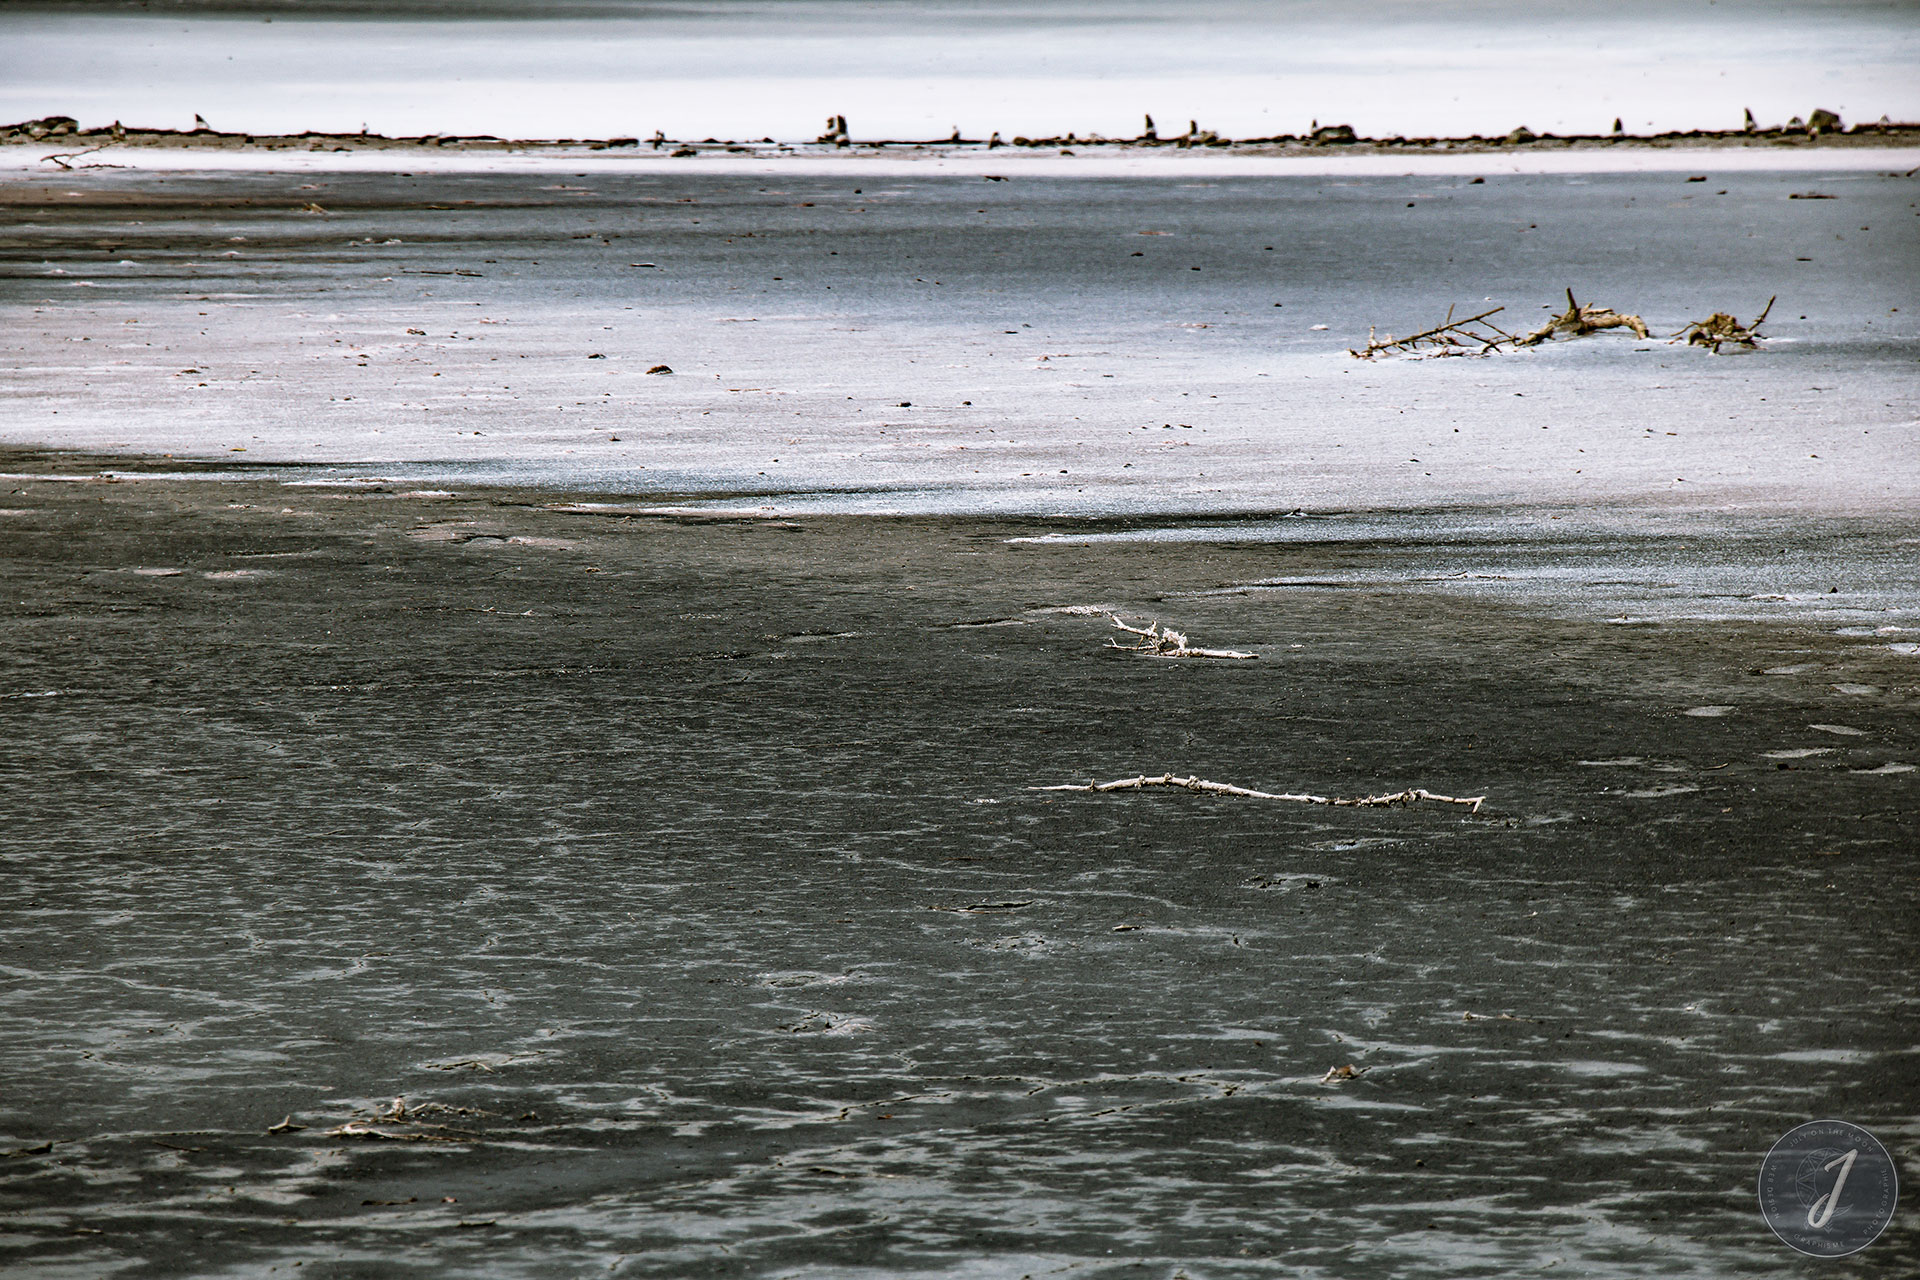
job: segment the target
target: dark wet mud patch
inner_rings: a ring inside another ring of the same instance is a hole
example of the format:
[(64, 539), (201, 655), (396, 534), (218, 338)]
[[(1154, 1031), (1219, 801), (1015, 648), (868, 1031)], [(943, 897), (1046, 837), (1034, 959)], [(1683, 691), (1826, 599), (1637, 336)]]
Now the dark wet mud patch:
[[(1169, 600), (1167, 586), (1346, 576), (1361, 551), (1181, 542), (1037, 546), (1046, 523), (802, 517), (794, 528), (556, 514), (557, 495), (506, 490), (340, 503), (271, 480), (94, 484), (12, 483), (0, 622), (10, 660), (0, 707), (8, 811), (0, 1052), (0, 1252), (12, 1268), (127, 1274), (548, 1275), (942, 1274), (1071, 1265), (1077, 1274), (1469, 1275), (1569, 1267), (1604, 1276), (1788, 1272), (1746, 1197), (1760, 1153), (1793, 1122), (1827, 1112), (1897, 1132), (1913, 1094), (1915, 775), (1871, 772), (1915, 759), (1912, 661), (1877, 634), (1753, 622), (1613, 624), (1567, 611), (1376, 585)], [(1480, 814), (1440, 806), (1337, 810), (1183, 792), (1033, 793), (1027, 787), (1175, 770), (1257, 788), (1353, 795), (1411, 786), (1490, 797)], [(1261, 651), (1259, 662), (1148, 661), (1102, 648), (1112, 627), (1090, 602)], [(501, 539), (483, 549), (411, 536), (434, 521), (472, 521)], [(1875, 1260), (1912, 1269), (1912, 1237), (1891, 1235)], [(206, 575), (265, 562), (274, 573), (242, 581)]]

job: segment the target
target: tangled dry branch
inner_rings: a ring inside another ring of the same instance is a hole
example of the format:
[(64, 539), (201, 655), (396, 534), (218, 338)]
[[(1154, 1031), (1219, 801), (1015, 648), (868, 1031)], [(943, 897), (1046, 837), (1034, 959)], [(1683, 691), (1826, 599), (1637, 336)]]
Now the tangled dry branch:
[(1484, 356), (1517, 339), (1489, 322), (1487, 318), (1505, 309), (1498, 307), (1455, 322), (1451, 306), (1442, 324), (1406, 337), (1377, 337), (1374, 328), (1370, 327), (1368, 344), (1362, 350), (1349, 349), (1349, 353), (1357, 358), (1369, 359), (1388, 352), (1402, 352), (1428, 358), (1467, 355)]
[(1616, 312), (1609, 307), (1577, 303), (1569, 287), (1566, 291), (1567, 309), (1537, 329), (1515, 340), (1517, 346), (1532, 346), (1547, 340), (1562, 332), (1573, 338), (1612, 328), (1630, 328), (1638, 338), (1646, 339), (1651, 335), (1640, 316)]
[[(104, 150), (105, 144), (75, 151), (50, 154), (42, 157), (42, 162), (51, 162), (64, 170), (71, 170), (77, 167), (67, 162)], [(77, 166), (81, 168), (121, 168), (125, 166), (96, 162), (92, 164)]]
[[(1505, 309), (1497, 307), (1457, 321), (1451, 306), (1443, 323), (1405, 337), (1379, 336), (1371, 326), (1365, 347), (1348, 351), (1360, 360), (1395, 354), (1423, 358), (1455, 356), (1486, 356), (1496, 352), (1536, 346), (1557, 337), (1579, 337), (1611, 329), (1626, 329), (1642, 340), (1651, 336), (1645, 321), (1637, 314), (1619, 312), (1607, 306), (1579, 303), (1567, 287), (1565, 309), (1534, 330), (1523, 334), (1507, 333), (1488, 318)], [(1757, 320), (1745, 326), (1729, 313), (1715, 312), (1704, 321), (1694, 321), (1673, 336), (1718, 352), (1721, 345), (1729, 342), (1748, 347), (1757, 346), (1758, 329), (1773, 304), (1773, 298)]]
[(1109, 639), (1109, 647), (1129, 652), (1137, 652), (1159, 657), (1230, 659), (1244, 660), (1257, 658), (1257, 654), (1244, 651), (1190, 647), (1187, 635), (1168, 629), (1162, 629), (1157, 621), (1144, 629), (1129, 626), (1113, 615), (1108, 615), (1116, 628), (1142, 638), (1139, 643), (1125, 646)]
[(1162, 787), (1182, 788), (1200, 793), (1341, 807), (1378, 807), (1426, 801), (1467, 806), (1476, 813), (1487, 797), (1452, 797), (1417, 788), (1398, 792), (1363, 797), (1341, 798), (1302, 794), (1266, 792), (1189, 776), (1182, 777), (1170, 773), (1156, 776), (1144, 775), (1101, 783), (1068, 784), (1028, 788), (1034, 791), (1058, 792), (1063, 791), (1102, 793)]
[(1708, 347), (1712, 354), (1719, 354), (1722, 344), (1733, 343), (1749, 349), (1757, 348), (1761, 337), (1758, 331), (1768, 316), (1778, 295), (1770, 298), (1760, 314), (1752, 323), (1743, 325), (1731, 313), (1715, 312), (1703, 320), (1690, 322), (1670, 336), (1676, 340), (1684, 336), (1688, 345), (1700, 345)]

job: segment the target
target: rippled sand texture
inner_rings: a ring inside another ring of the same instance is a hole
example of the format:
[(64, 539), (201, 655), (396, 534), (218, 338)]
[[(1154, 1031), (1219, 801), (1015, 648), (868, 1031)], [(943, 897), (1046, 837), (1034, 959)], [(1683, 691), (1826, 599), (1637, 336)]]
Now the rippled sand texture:
[[(1913, 618), (1613, 622), (1565, 605), (1672, 553), (1672, 536), (1552, 536), (1275, 542), (1009, 540), (1120, 531), (1113, 523), (671, 517), (550, 510), (565, 494), (146, 478), (113, 483), (0, 483), (4, 901), (0, 901), (0, 1259), (21, 1275), (1342, 1276), (1801, 1274), (1759, 1219), (1751, 1188), (1765, 1147), (1807, 1115), (1843, 1115), (1913, 1150), (1916, 839)], [(1028, 787), (1170, 769), (1266, 789), (1351, 795), (1410, 786), (1489, 797), (1487, 806), (1339, 810), (1172, 793), (1044, 794)], [(1779, 552), (1885, 575), (1902, 561), (1878, 531), (1810, 521), (1750, 537), (1699, 526), (1693, 553), (1757, 584)], [(1260, 654), (1258, 661), (1162, 661), (1107, 649), (1106, 608)], [(1566, 572), (1558, 598), (1499, 598), (1381, 576), (1497, 571), (1523, 560)], [(1920, 1250), (1906, 1218), (1848, 1274), (1913, 1272)], [(22, 457), (7, 471), (86, 473), (80, 462)]]

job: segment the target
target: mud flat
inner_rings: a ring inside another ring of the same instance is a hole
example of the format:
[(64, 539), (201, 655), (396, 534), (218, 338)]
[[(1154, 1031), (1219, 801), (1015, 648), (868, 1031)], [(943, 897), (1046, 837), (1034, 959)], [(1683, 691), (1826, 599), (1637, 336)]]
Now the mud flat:
[[(1235, 521), (734, 515), (575, 489), (340, 483), (329, 471), (16, 452), (0, 460), (5, 840), (1, 1254), (11, 1275), (544, 1275), (972, 1274), (1422, 1276), (1799, 1274), (1758, 1218), (1750, 1186), (1769, 1142), (1808, 1115), (1846, 1115), (1899, 1149), (1912, 1141), (1917, 803), (1913, 561), (1873, 518), (1657, 528), (1512, 510)], [(1056, 794), (1030, 788), (1170, 770), (1270, 790), (1353, 796), (1411, 787), (1488, 798), (1478, 813), (1445, 804), (1345, 809), (1168, 792)], [(1259, 655), (1251, 661), (1161, 660), (1107, 648), (1111, 613)], [(1888, 1275), (1920, 1265), (1906, 1218), (1862, 1262)], [(1763, 595), (1797, 601), (1788, 620), (1742, 616)]]
[[(0, 903), (0, 1257), (9, 1274), (250, 1275), (1160, 1276), (1800, 1275), (1753, 1203), (1760, 1155), (1809, 1116), (1843, 1116), (1912, 1151), (1920, 621), (1913, 181), (1874, 152), (1820, 167), (1561, 172), (1221, 173), (1288, 159), (1152, 152), (1150, 173), (1072, 171), (1086, 156), (977, 161), (663, 155), (630, 172), (610, 153), (423, 164), (188, 166), (157, 148), (144, 168), (7, 169), (0, 253), (0, 734), (6, 900)], [(1370, 324), (1409, 333), (1458, 302), (1535, 325), (1572, 289), (1651, 325), (1482, 359), (1355, 361)], [(1176, 791), (1033, 791), (1170, 772), (1263, 791), (1350, 799), (1417, 788), (1485, 803), (1339, 807)], [(1663, 337), (1716, 308), (1750, 318), (1774, 294), (1763, 350), (1715, 357)], [(1109, 617), (1255, 659), (1155, 659)], [(1920, 1269), (1920, 1242), (1906, 1217), (1861, 1262), (1874, 1274)]]

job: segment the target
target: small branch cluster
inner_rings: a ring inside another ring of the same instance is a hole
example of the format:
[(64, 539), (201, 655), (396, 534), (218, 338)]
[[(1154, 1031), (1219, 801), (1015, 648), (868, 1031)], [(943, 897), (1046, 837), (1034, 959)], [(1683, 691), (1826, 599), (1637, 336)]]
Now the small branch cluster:
[[(413, 1142), (459, 1142), (479, 1137), (473, 1132), (427, 1121), (422, 1117), (431, 1114), (490, 1115), (475, 1108), (460, 1108), (431, 1103), (409, 1109), (402, 1098), (395, 1098), (388, 1108), (369, 1119), (354, 1119), (326, 1131), (322, 1135), (331, 1138)], [(289, 1131), (305, 1127), (291, 1124), (290, 1117), (267, 1132)]]
[(1630, 328), (1641, 340), (1649, 337), (1649, 331), (1640, 316), (1616, 312), (1611, 308), (1590, 304), (1578, 304), (1569, 287), (1566, 291), (1567, 309), (1539, 328), (1516, 340), (1517, 346), (1532, 346), (1563, 333), (1573, 337), (1580, 337), (1598, 331), (1615, 328)]
[(1113, 615), (1108, 615), (1117, 629), (1142, 638), (1139, 642), (1131, 645), (1122, 645), (1110, 639), (1109, 647), (1129, 652), (1137, 652), (1158, 657), (1182, 658), (1255, 659), (1258, 655), (1251, 652), (1191, 647), (1185, 634), (1160, 627), (1157, 621), (1144, 629), (1129, 626)]
[(1505, 309), (1500, 306), (1456, 322), (1451, 306), (1442, 324), (1406, 337), (1377, 336), (1375, 329), (1370, 327), (1368, 344), (1361, 350), (1349, 349), (1351, 356), (1366, 359), (1389, 352), (1412, 354), (1425, 358), (1433, 358), (1466, 355), (1485, 356), (1499, 349), (1503, 344), (1515, 342), (1516, 338), (1491, 323), (1487, 318)]
[[(1468, 355), (1485, 356), (1500, 351), (1535, 346), (1559, 337), (1576, 338), (1607, 330), (1624, 328), (1643, 341), (1651, 336), (1643, 317), (1599, 305), (1578, 303), (1569, 287), (1566, 291), (1566, 309), (1536, 329), (1523, 334), (1508, 333), (1489, 319), (1504, 309), (1497, 307), (1457, 321), (1451, 306), (1443, 323), (1408, 336), (1380, 335), (1371, 327), (1365, 347), (1349, 350), (1349, 355), (1366, 360), (1391, 353), (1426, 358)], [(1704, 320), (1693, 321), (1671, 337), (1717, 352), (1728, 343), (1752, 349), (1758, 346), (1762, 335), (1758, 332), (1776, 299), (1771, 298), (1755, 321), (1744, 324), (1727, 312), (1715, 312)]]
[[(42, 162), (51, 162), (64, 170), (71, 170), (77, 167), (67, 162), (104, 150), (106, 143), (81, 150), (50, 154), (42, 157)], [(97, 162), (90, 164), (77, 166), (81, 168), (121, 168), (125, 166)]]
[(1712, 354), (1718, 355), (1722, 344), (1732, 343), (1751, 349), (1756, 348), (1762, 335), (1757, 332), (1766, 319), (1778, 295), (1770, 298), (1760, 314), (1752, 323), (1743, 325), (1731, 313), (1715, 312), (1704, 320), (1690, 322), (1670, 336), (1675, 339), (1685, 337), (1687, 344), (1707, 346)]
[(1335, 798), (1308, 794), (1271, 793), (1193, 777), (1168, 774), (1155, 776), (1144, 775), (1101, 783), (1069, 784), (1028, 788), (1034, 791), (1065, 791), (1102, 793), (1162, 787), (1173, 787), (1209, 794), (1342, 807), (1380, 807), (1424, 801), (1467, 806), (1476, 813), (1487, 797), (1452, 797), (1417, 788), (1398, 792), (1356, 798)]

